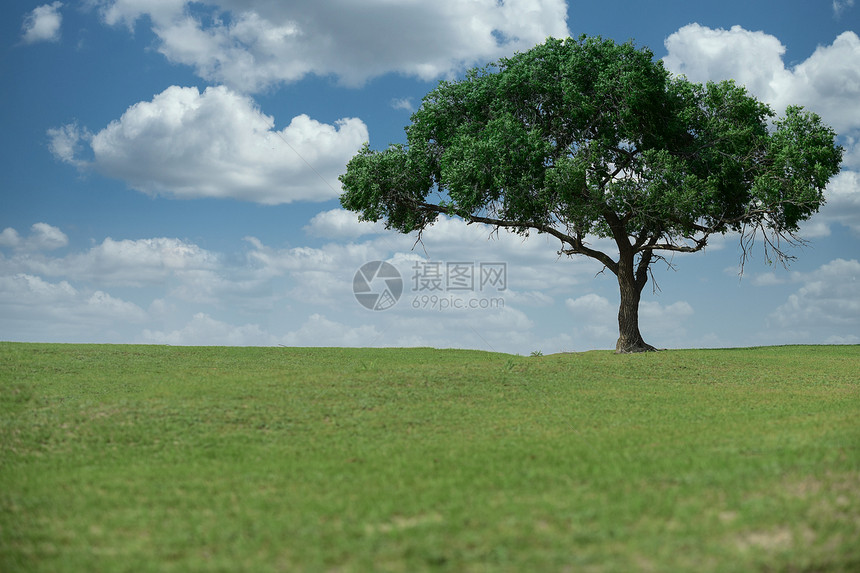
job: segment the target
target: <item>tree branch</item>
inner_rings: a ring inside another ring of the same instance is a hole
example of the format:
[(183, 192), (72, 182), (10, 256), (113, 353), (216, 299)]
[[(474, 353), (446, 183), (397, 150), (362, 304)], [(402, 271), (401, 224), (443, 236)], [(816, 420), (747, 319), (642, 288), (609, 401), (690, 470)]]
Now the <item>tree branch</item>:
[(694, 246), (686, 245), (678, 245), (671, 243), (656, 243), (650, 246), (644, 248), (641, 250), (659, 250), (686, 253), (693, 253), (703, 250), (707, 245), (707, 241), (709, 234), (699, 239), (689, 239), (694, 241), (695, 245)]
[[(480, 223), (507, 228), (529, 228), (534, 229), (540, 233), (546, 233), (560, 240), (563, 246), (560, 252), (566, 255), (581, 254), (599, 261), (613, 272), (617, 273), (617, 263), (603, 252), (587, 247), (580, 236), (572, 237), (550, 226), (539, 223), (510, 220), (474, 215), (470, 214), (466, 215), (456, 214), (465, 220), (467, 224)], [(452, 215), (450, 210), (435, 204), (427, 203), (419, 203), (418, 207), (423, 210), (447, 215)], [(566, 243), (570, 248), (563, 248)]]
[[(776, 260), (784, 267), (797, 258), (787, 253), (781, 243), (785, 242), (791, 247), (803, 247), (809, 242), (788, 231), (782, 231), (771, 229), (769, 235), (768, 230), (762, 220), (757, 220), (752, 225), (745, 223), (742, 230), (740, 245), (741, 249), (740, 268), (739, 274), (743, 275), (746, 261), (754, 247), (756, 236), (760, 230), (764, 243), (764, 251), (768, 263), (772, 263), (771, 252), (775, 255)], [(751, 227), (751, 232), (747, 229)]]

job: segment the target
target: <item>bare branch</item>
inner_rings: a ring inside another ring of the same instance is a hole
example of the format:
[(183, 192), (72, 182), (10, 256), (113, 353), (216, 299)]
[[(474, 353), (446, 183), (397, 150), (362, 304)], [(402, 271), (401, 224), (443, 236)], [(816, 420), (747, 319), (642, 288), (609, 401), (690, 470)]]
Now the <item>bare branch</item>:
[(694, 253), (700, 251), (706, 247), (708, 236), (706, 236), (699, 239), (689, 239), (694, 241), (695, 245), (694, 246), (686, 245), (677, 245), (673, 243), (657, 243), (650, 247), (651, 250), (657, 250), (677, 252), (688, 253)]
[(653, 259), (652, 263), (658, 261), (662, 262), (666, 265), (668, 269), (675, 271), (677, 270), (676, 265), (664, 256), (657, 253), (653, 253)]
[(656, 294), (663, 291), (658, 284), (655, 276), (654, 276), (652, 268), (649, 265), (648, 269), (648, 273), (651, 278), (652, 286), (652, 294)]
[(790, 231), (768, 228), (765, 220), (759, 219), (750, 224), (744, 224), (741, 235), (740, 245), (741, 251), (739, 276), (743, 275), (746, 260), (750, 257), (756, 241), (756, 237), (760, 232), (764, 245), (764, 252), (769, 264), (775, 259), (786, 269), (789, 263), (796, 260), (795, 256), (788, 253), (782, 243), (794, 248), (806, 246), (809, 242), (799, 237)]
[(422, 248), (423, 251), (424, 249), (425, 256), (429, 259), (430, 257), (423, 242), (422, 235), (424, 229), (423, 228), (418, 230), (418, 235), (414, 244), (413, 245), (411, 250), (414, 250), (416, 245), (421, 244)]
[[(542, 223), (511, 220), (481, 216), (469, 214), (465, 215), (457, 214), (469, 224), (478, 223), (493, 225), (498, 229), (499, 227), (520, 229), (525, 228), (530, 228), (542, 233), (548, 234), (560, 240), (564, 246), (569, 244), (569, 248), (563, 248), (559, 251), (566, 255), (581, 254), (597, 260), (602, 263), (615, 274), (617, 267), (617, 263), (604, 253), (587, 247), (580, 236), (573, 237)], [(430, 203), (421, 203), (416, 206), (426, 211), (452, 215), (448, 209)]]
[(605, 265), (600, 271), (596, 273), (594, 278), (602, 274), (604, 274), (605, 270), (607, 270), (607, 268)]

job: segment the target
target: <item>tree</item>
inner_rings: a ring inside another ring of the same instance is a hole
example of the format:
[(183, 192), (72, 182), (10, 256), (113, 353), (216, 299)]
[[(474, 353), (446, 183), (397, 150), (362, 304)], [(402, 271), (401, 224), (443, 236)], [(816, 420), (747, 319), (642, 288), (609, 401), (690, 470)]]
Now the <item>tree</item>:
[[(366, 221), (385, 220), (386, 227), (406, 233), (425, 230), (442, 214), (527, 235), (533, 232), (550, 235), (560, 240), (559, 254), (595, 258), (617, 277), (620, 292), (618, 353), (654, 350), (641, 337), (638, 321), (639, 300), (653, 264), (670, 252), (700, 252), (714, 234), (739, 233), (743, 250), (741, 270), (749, 249), (760, 236), (767, 255), (784, 263), (793, 258), (785, 248), (803, 242), (796, 234), (799, 223), (820, 210), (827, 181), (839, 171), (843, 149), (835, 144), (835, 133), (816, 115), (790, 106), (782, 118), (731, 81), (701, 85), (670, 74), (648, 49), (583, 35), (578, 39), (552, 39), (526, 52), (468, 72), (462, 81), (444, 81), (424, 98), (406, 131), (408, 141), (377, 152), (365, 144), (340, 178), (344, 190), (340, 203)], [(589, 237), (611, 238), (618, 250), (607, 253), (590, 247)]]

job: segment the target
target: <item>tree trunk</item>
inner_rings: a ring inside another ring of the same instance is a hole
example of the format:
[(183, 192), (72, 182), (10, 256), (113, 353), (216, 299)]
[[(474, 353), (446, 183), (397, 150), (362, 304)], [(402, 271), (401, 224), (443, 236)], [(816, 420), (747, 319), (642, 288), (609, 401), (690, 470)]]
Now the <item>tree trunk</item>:
[[(616, 353), (629, 353), (655, 351), (654, 347), (644, 342), (638, 326), (638, 315), (641, 292), (647, 281), (647, 274), (643, 272), (634, 272), (633, 256), (626, 257), (622, 256), (619, 260), (617, 276), (620, 289), (620, 303), (618, 315), (619, 335), (616, 346)], [(641, 261), (638, 271), (647, 271), (647, 260), (644, 267)]]

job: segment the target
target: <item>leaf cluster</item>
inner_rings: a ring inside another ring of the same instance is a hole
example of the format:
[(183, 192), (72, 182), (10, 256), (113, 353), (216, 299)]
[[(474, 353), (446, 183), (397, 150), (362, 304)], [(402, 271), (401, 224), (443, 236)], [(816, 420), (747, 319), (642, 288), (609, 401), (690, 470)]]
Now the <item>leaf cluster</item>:
[(583, 246), (585, 235), (613, 237), (622, 249), (694, 251), (704, 247), (710, 234), (749, 230), (791, 234), (823, 204), (825, 184), (839, 169), (843, 149), (835, 145), (835, 133), (816, 115), (791, 106), (779, 120), (771, 109), (731, 81), (701, 85), (670, 74), (648, 49), (586, 36), (575, 39), (551, 39), (528, 51), (469, 72), (462, 81), (442, 82), (426, 96), (406, 130), (408, 143), (376, 152), (366, 145), (348, 164), (343, 182), (342, 204), (365, 220), (384, 220), (387, 226), (404, 232), (425, 229), (442, 213), (461, 217), (470, 222), (485, 222), (523, 234), (534, 231), (553, 234), (564, 243), (563, 252), (595, 255)]

